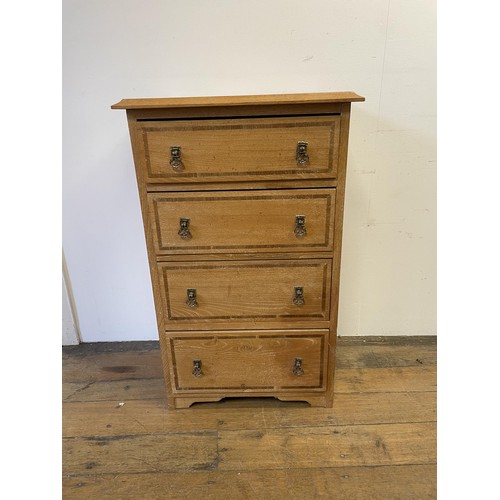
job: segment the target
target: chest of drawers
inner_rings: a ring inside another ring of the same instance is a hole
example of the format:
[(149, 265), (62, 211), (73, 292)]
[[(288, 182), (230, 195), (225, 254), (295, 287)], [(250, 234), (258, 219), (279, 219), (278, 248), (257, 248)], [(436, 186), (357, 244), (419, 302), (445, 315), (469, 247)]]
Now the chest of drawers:
[(226, 397), (272, 396), (282, 400), (304, 400), (315, 406), (332, 406), (346, 164), (351, 103), (365, 100), (353, 92), (190, 98), (124, 99), (111, 108), (126, 109), (144, 223), (169, 408), (185, 408), (198, 401), (216, 401)]

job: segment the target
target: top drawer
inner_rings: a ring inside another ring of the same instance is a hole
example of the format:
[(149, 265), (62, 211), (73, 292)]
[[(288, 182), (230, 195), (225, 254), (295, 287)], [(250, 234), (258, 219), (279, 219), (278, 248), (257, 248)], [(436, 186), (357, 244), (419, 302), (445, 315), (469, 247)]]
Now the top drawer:
[[(267, 180), (319, 179), (336, 178), (338, 160), (340, 129), (340, 115), (270, 118), (244, 118), (201, 120), (147, 121), (138, 123), (138, 141), (145, 183), (174, 183)], [(301, 143), (307, 143), (305, 147), (300, 155)]]

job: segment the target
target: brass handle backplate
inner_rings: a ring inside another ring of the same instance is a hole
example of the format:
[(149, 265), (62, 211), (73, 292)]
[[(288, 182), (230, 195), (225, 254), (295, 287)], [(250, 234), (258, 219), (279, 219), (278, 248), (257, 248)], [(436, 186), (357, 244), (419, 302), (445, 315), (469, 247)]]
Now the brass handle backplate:
[(189, 307), (194, 308), (198, 306), (198, 304), (196, 298), (196, 289), (191, 288), (187, 288), (187, 298), (186, 303)]
[(186, 240), (191, 238), (192, 236), (189, 227), (190, 218), (180, 218), (180, 220), (178, 234), (181, 238)]
[(309, 144), (305, 141), (298, 141), (296, 149), (296, 160), (298, 165), (301, 166), (305, 166), (308, 162), (309, 164), (309, 157), (307, 149), (308, 145)]
[(294, 233), (296, 237), (304, 237), (307, 233), (307, 231), (305, 225), (306, 220), (305, 215), (296, 215), (295, 220), (295, 222)]
[(202, 368), (202, 364), (201, 360), (193, 360), (193, 368), (192, 373), (195, 377), (199, 377), (203, 375)]
[(302, 376), (304, 373), (304, 371), (302, 367), (302, 358), (295, 358), (294, 361), (293, 374), (296, 376)]
[(305, 302), (304, 295), (303, 287), (297, 285), (294, 289), (293, 303), (296, 305), (304, 305)]
[(181, 158), (181, 147), (179, 146), (171, 146), (170, 151), (171, 157), (169, 163), (173, 170), (179, 171), (184, 169), (184, 165)]

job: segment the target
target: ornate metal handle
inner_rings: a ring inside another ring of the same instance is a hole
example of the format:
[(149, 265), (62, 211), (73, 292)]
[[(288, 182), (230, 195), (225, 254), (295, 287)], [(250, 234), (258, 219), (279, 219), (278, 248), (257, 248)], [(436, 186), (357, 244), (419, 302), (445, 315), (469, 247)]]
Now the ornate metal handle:
[(194, 308), (198, 306), (198, 304), (196, 298), (196, 289), (191, 288), (187, 288), (187, 298), (186, 303), (189, 307)]
[(294, 359), (294, 363), (293, 374), (296, 376), (302, 376), (304, 373), (304, 371), (302, 367), (302, 358), (296, 358)]
[(304, 215), (296, 215), (295, 220), (295, 222), (294, 233), (296, 237), (304, 237), (307, 233), (307, 231), (305, 225), (306, 219)]
[(188, 218), (180, 218), (180, 220), (178, 234), (182, 239), (187, 240), (191, 238), (192, 236), (189, 229), (189, 225), (190, 219)]
[(181, 158), (181, 147), (179, 146), (171, 146), (170, 151), (171, 154), (170, 165), (174, 170), (179, 171), (184, 169), (184, 165)]
[(304, 305), (305, 302), (304, 295), (303, 287), (299, 286), (294, 287), (294, 292), (293, 303), (296, 305)]
[(201, 360), (193, 360), (193, 368), (192, 373), (195, 377), (199, 377), (203, 375), (202, 368), (202, 364)]
[(298, 141), (296, 149), (296, 160), (298, 165), (301, 166), (305, 166), (309, 161), (309, 156), (307, 150), (308, 143), (305, 141)]

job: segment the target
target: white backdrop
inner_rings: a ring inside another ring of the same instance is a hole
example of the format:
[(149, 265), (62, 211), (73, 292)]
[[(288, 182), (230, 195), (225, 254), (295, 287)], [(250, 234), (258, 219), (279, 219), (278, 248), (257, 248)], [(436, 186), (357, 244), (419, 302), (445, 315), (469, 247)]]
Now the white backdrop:
[(110, 105), (123, 98), (311, 92), (352, 90), (366, 97), (366, 102), (353, 104), (347, 183), (339, 323), (339, 335), (423, 335), (436, 333), (435, 290), (436, 89), (435, 0), (308, 0), (254, 0), (250, 1), (224, 0), (64, 0), (63, 5), (63, 244), (83, 342), (157, 339), (155, 317), (140, 210), (125, 113), (110, 110)]

